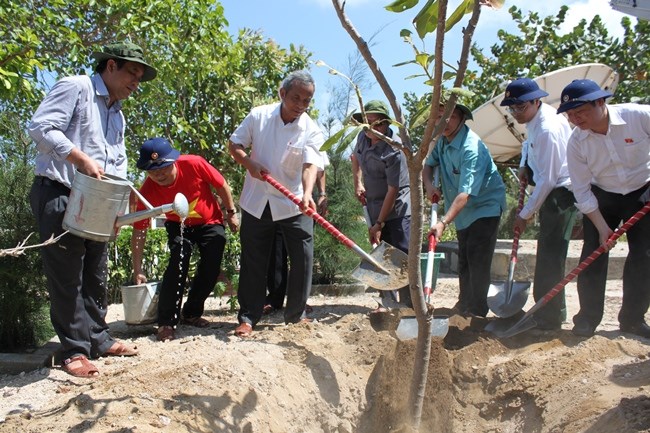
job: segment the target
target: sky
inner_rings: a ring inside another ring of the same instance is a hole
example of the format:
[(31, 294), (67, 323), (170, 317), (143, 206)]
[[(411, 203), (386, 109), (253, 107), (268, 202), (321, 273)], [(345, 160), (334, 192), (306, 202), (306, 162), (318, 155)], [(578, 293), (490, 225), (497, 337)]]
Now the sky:
[[(266, 39), (272, 39), (285, 48), (302, 45), (313, 54), (312, 61), (320, 60), (344, 73), (347, 69), (348, 58), (356, 53), (356, 46), (339, 21), (331, 0), (221, 0), (231, 34), (236, 35), (240, 29), (247, 28), (260, 31)], [(384, 8), (391, 0), (347, 0), (345, 10), (352, 24), (367, 42), (374, 35), (370, 49), (401, 103), (403, 92), (424, 93), (427, 89), (420, 78), (406, 79), (409, 75), (420, 74), (422, 70), (412, 65), (394, 67), (399, 63), (413, 59), (413, 50), (399, 35), (401, 28), (413, 30), (415, 44), (421, 51), (434, 52), (434, 36), (425, 37), (425, 46), (421, 46), (411, 22), (419, 7), (400, 13), (387, 12)], [(498, 42), (497, 33), (500, 28), (510, 33), (519, 34), (507, 10), (514, 5), (526, 12), (531, 11), (539, 12), (542, 17), (556, 15), (561, 5), (569, 5), (569, 12), (563, 27), (558, 29), (559, 34), (568, 32), (583, 18), (589, 21), (598, 14), (610, 30), (610, 35), (616, 37), (622, 36), (621, 20), (625, 15), (612, 9), (608, 0), (507, 0), (501, 10), (483, 9), (473, 40), (487, 55), (491, 46)], [(315, 104), (322, 111), (326, 106), (330, 88), (341, 83), (342, 78), (328, 74), (327, 68), (313, 65), (311, 71), (316, 83)], [(446, 37), (444, 56), (446, 61), (457, 63), (462, 41), (461, 25), (457, 25)], [(363, 94), (364, 101), (375, 99), (387, 100), (376, 83), (372, 88)], [(450, 0), (449, 7), (451, 13), (461, 0)], [(424, 5), (425, 1), (421, 0), (419, 5)], [(460, 24), (467, 22), (468, 16)], [(635, 23), (636, 18), (629, 17)]]

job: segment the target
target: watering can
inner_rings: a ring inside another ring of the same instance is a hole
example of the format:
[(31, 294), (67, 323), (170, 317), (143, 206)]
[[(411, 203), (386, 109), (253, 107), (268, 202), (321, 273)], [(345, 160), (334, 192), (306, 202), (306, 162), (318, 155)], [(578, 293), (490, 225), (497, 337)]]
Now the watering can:
[[(188, 202), (184, 195), (180, 193), (176, 194), (174, 202), (153, 208), (141, 195), (130, 181), (111, 175), (103, 175), (101, 180), (76, 171), (63, 221), (63, 228), (76, 235), (88, 239), (103, 242), (113, 240), (117, 232), (115, 228), (141, 220), (154, 217), (172, 211), (179, 215), (182, 219), (188, 216), (189, 210)], [(148, 209), (137, 212), (124, 214), (128, 204), (131, 191), (134, 191), (141, 199)]]

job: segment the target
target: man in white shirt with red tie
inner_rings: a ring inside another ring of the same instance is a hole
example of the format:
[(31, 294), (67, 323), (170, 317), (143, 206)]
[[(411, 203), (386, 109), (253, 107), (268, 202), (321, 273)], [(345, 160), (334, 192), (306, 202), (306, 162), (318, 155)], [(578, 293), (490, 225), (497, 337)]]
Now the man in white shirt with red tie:
[[(641, 209), (647, 197), (643, 196), (650, 186), (650, 106), (634, 104), (609, 105), (604, 101), (613, 94), (602, 89), (592, 80), (575, 80), (564, 88), (558, 113), (566, 112), (570, 122), (576, 126), (569, 140), (567, 151), (568, 166), (578, 209), (584, 214), (584, 242), (581, 261), (601, 245), (605, 245), (608, 251), (613, 246), (606, 242), (617, 227)], [(629, 250), (623, 273), (623, 299), (618, 318), (621, 331), (650, 338), (650, 326), (644, 321), (650, 302), (650, 217), (644, 216), (626, 232)], [(588, 337), (593, 335), (603, 316), (608, 258), (607, 252), (599, 257), (579, 275), (577, 283), (581, 311), (573, 318), (574, 323), (573, 334)]]

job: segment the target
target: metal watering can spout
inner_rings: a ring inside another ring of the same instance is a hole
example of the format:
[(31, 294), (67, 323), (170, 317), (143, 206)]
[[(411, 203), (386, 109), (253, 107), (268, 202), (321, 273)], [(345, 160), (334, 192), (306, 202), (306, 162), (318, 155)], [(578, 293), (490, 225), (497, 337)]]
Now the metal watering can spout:
[(176, 213), (181, 219), (185, 219), (189, 213), (189, 204), (185, 196), (181, 193), (177, 193), (172, 203), (159, 206), (154, 208), (146, 202), (145, 203), (149, 209), (118, 216), (115, 222), (115, 226), (128, 225), (144, 219), (153, 217), (172, 211)]

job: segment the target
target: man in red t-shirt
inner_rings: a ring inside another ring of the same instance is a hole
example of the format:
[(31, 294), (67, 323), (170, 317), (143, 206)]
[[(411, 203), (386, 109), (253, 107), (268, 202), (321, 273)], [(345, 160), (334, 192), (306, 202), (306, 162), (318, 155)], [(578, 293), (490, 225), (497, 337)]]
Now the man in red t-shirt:
[[(226, 242), (223, 214), (213, 190), (226, 208), (225, 219), (233, 233), (238, 230), (239, 224), (230, 188), (220, 172), (198, 155), (181, 155), (165, 138), (153, 138), (145, 142), (141, 148), (137, 168), (147, 171), (147, 177), (139, 192), (154, 208), (173, 202), (177, 193), (184, 194), (189, 203), (189, 214), (183, 222), (174, 212), (166, 214), (165, 229), (167, 230), (170, 259), (160, 287), (158, 313), (158, 341), (165, 341), (174, 339), (174, 328), (178, 322), (198, 327), (207, 327), (211, 323), (202, 317), (205, 301), (212, 292), (220, 272), (220, 266)], [(148, 281), (142, 270), (142, 255), (150, 219), (135, 222), (131, 241), (133, 269), (133, 278), (136, 285)], [(187, 278), (193, 245), (199, 247), (200, 259), (188, 292), (188, 296), (181, 312), (181, 304)], [(137, 210), (143, 210), (145, 205), (139, 201)]]

